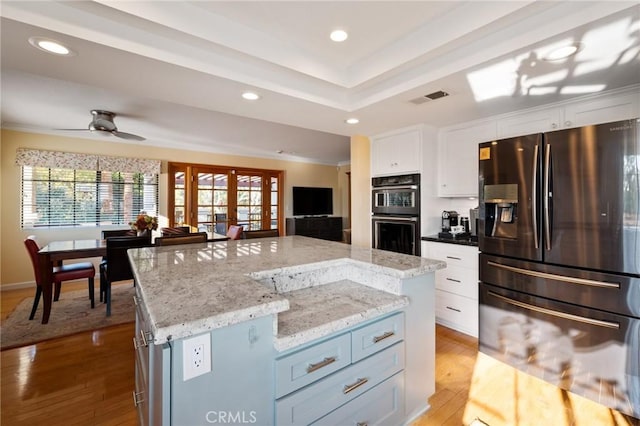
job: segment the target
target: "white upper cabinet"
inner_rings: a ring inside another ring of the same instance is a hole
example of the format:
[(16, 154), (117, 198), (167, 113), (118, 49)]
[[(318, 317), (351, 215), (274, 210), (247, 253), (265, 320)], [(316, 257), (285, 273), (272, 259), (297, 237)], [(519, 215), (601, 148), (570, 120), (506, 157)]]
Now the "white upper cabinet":
[(372, 176), (397, 175), (412, 173), (419, 173), (421, 170), (422, 146), (422, 126), (411, 126), (413, 127), (403, 129), (377, 136), (372, 138), (371, 157)]
[(498, 139), (536, 133), (603, 123), (640, 117), (640, 94), (637, 90), (633, 92), (601, 95), (575, 101), (559, 106), (554, 106), (512, 114), (507, 116), (497, 117)]
[(564, 116), (563, 127), (568, 128), (609, 122), (627, 119), (636, 118), (640, 116), (640, 93), (635, 92), (582, 101), (566, 106), (564, 110)]
[(542, 110), (516, 115), (498, 120), (497, 127), (497, 139), (524, 135), (541, 132), (556, 130), (561, 127), (562, 117), (562, 108), (549, 108)]
[(478, 143), (496, 139), (496, 123), (494, 119), (467, 127), (447, 129), (440, 133), (438, 145), (438, 197), (478, 197)]

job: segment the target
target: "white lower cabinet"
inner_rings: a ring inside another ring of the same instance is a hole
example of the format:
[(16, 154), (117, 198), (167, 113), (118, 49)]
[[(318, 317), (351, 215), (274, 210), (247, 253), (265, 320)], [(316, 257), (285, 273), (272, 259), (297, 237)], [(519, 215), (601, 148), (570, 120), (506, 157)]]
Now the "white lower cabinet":
[[(276, 360), (276, 382), (277, 395), (289, 392), (276, 400), (275, 408), (276, 424), (281, 426), (290, 425), (329, 424), (394, 424), (404, 417), (404, 376), (405, 360), (404, 331), (404, 312), (393, 315), (341, 334), (319, 343), (301, 349)], [(290, 379), (292, 375), (308, 378), (293, 385)], [(316, 374), (309, 383), (310, 374)], [(336, 369), (337, 364), (346, 366)]]
[(447, 262), (447, 268), (435, 272), (436, 283), (436, 321), (441, 324), (474, 337), (478, 337), (478, 259), (479, 253), (477, 247), (451, 243), (444, 243), (428, 241), (423, 241), (423, 257), (441, 260)]

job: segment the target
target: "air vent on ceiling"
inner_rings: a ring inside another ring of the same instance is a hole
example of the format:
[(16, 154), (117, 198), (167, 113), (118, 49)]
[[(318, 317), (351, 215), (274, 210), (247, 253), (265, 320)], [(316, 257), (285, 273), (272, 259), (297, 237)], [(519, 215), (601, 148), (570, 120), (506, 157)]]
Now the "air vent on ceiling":
[(409, 101), (414, 104), (418, 105), (429, 101), (438, 99), (449, 95), (448, 93), (441, 90), (420, 97)]

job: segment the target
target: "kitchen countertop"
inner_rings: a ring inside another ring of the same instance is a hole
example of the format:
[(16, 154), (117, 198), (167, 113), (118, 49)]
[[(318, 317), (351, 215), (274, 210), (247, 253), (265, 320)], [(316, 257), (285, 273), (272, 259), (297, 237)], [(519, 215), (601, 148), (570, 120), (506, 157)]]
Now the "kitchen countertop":
[(421, 241), (428, 241), (444, 243), (463, 245), (472, 246), (478, 247), (477, 236), (475, 240), (469, 239), (471, 238), (459, 239), (443, 238), (436, 235), (426, 236), (421, 237)]
[[(298, 236), (245, 240), (235, 240), (178, 246), (150, 247), (128, 250), (142, 304), (148, 316), (155, 343), (182, 338), (263, 316), (285, 313), (278, 316), (276, 347), (282, 350), (404, 306), (409, 302), (400, 294), (401, 279), (423, 275), (445, 267), (445, 262), (407, 255)], [(302, 312), (317, 310), (306, 319)]]

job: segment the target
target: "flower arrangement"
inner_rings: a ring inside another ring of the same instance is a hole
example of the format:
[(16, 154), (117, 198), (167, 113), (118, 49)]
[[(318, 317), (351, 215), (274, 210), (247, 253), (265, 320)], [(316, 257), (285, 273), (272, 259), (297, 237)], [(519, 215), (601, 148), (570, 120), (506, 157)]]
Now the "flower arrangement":
[(140, 232), (148, 230), (156, 230), (158, 227), (157, 217), (152, 216), (145, 214), (147, 213), (143, 213), (138, 215), (135, 221), (129, 223), (131, 229)]

